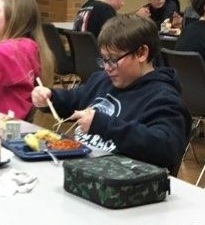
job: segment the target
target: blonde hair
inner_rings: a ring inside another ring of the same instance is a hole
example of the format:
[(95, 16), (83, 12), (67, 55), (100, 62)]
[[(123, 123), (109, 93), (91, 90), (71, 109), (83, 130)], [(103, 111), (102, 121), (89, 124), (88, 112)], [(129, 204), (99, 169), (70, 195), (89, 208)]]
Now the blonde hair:
[(46, 41), (43, 33), (39, 9), (36, 0), (4, 0), (5, 16), (5, 27), (3, 37), (2, 35), (2, 40), (17, 38), (24, 37), (30, 38), (38, 44), (39, 48), (39, 52), (41, 68), (41, 78), (44, 85), (49, 86), (53, 85), (54, 69), (54, 58), (52, 53)]

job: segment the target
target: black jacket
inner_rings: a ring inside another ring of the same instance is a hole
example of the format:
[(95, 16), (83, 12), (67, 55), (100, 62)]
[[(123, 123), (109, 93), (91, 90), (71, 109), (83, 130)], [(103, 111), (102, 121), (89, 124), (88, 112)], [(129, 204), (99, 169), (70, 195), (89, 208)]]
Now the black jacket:
[(74, 22), (74, 30), (79, 31), (88, 31), (94, 34), (95, 37), (97, 38), (100, 32), (102, 27), (106, 21), (116, 15), (116, 12), (114, 8), (110, 5), (106, 3), (99, 1), (88, 0), (82, 7), (77, 14), (77, 15)]
[(181, 51), (194, 51), (200, 53), (203, 58), (205, 62), (205, 21), (203, 20), (199, 20), (197, 21), (192, 23), (188, 25), (183, 29), (181, 34), (178, 39), (176, 44), (175, 49)]

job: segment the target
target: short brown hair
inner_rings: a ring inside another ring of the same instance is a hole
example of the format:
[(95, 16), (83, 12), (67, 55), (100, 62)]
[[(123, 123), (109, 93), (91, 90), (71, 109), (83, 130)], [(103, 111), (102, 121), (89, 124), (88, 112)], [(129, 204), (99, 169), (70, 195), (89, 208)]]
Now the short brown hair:
[(149, 62), (153, 60), (156, 55), (157, 55), (159, 46), (159, 38), (157, 26), (155, 24), (151, 19), (143, 17), (133, 14), (121, 14), (123, 15), (118, 15), (108, 20), (103, 26), (98, 38), (98, 44), (100, 48), (105, 47), (108, 49), (118, 49), (124, 51), (130, 51), (135, 49), (140, 46), (147, 45), (149, 49), (149, 53), (147, 61)]

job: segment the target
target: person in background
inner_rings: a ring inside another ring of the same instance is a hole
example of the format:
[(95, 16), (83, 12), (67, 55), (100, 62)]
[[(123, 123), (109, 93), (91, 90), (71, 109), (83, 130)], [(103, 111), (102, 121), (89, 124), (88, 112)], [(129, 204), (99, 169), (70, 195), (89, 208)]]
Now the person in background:
[(193, 8), (191, 5), (189, 6), (187, 6), (184, 11), (183, 16), (183, 21), (182, 26), (183, 28), (189, 24), (198, 20), (199, 20), (200, 16), (198, 14)]
[(95, 72), (84, 85), (71, 90), (51, 89), (44, 87), (35, 87), (32, 93), (32, 99), (35, 106), (45, 111), (49, 112), (46, 98), (50, 98), (61, 118), (71, 117), (70, 119), (76, 121), (78, 125), (75, 131), (75, 139), (79, 141), (95, 151), (104, 151), (118, 153), (163, 167), (171, 169), (178, 164), (184, 152), (189, 139), (191, 124), (191, 117), (181, 97), (181, 90), (177, 74), (174, 69), (166, 68), (155, 69), (152, 62), (158, 51), (158, 47), (159, 39), (157, 27), (151, 19), (131, 14), (118, 15), (105, 23), (98, 37), (98, 43), (101, 50), (102, 58), (97, 61), (104, 71)]
[(183, 29), (181, 34), (178, 39), (176, 44), (175, 49), (181, 51), (194, 51), (200, 53), (204, 60), (205, 60), (205, 0), (191, 0), (192, 6), (195, 11), (201, 17), (195, 22), (191, 23), (188, 25)]
[(114, 16), (116, 16), (116, 11), (120, 9), (124, 4), (124, 0), (88, 0), (82, 7), (77, 14), (77, 15), (74, 21), (74, 26), (73, 30), (78, 31), (88, 31), (90, 32), (97, 38), (101, 29), (103, 25), (106, 21)]
[(53, 73), (53, 58), (44, 38), (41, 26), (39, 10), (37, 6), (36, 0), (0, 0), (0, 94), (1, 98), (0, 105), (0, 112), (6, 114), (10, 110), (14, 111), (16, 117), (22, 119), (26, 119), (28, 116), (33, 106), (31, 99), (31, 92), (34, 88), (35, 78), (40, 76), (45, 84), (48, 84), (45, 77), (47, 73), (49, 74)]
[(178, 0), (148, 0), (148, 4), (147, 4), (141, 8), (136, 11), (137, 14), (143, 16), (150, 17), (157, 24), (159, 31), (161, 27), (161, 25), (166, 19), (169, 19), (171, 24), (173, 28), (180, 28), (181, 26), (182, 18), (180, 15), (180, 4)]

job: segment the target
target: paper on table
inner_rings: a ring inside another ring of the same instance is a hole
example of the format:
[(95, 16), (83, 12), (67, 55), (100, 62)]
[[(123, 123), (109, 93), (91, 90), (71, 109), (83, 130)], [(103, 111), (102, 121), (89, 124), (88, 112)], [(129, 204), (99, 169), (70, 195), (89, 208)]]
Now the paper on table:
[(25, 172), (20, 171), (13, 169), (11, 169), (11, 170), (7, 172), (0, 177), (0, 197), (8, 197), (12, 196), (17, 193), (27, 193), (33, 190), (33, 189), (36, 185), (38, 181), (37, 177), (29, 174)]

